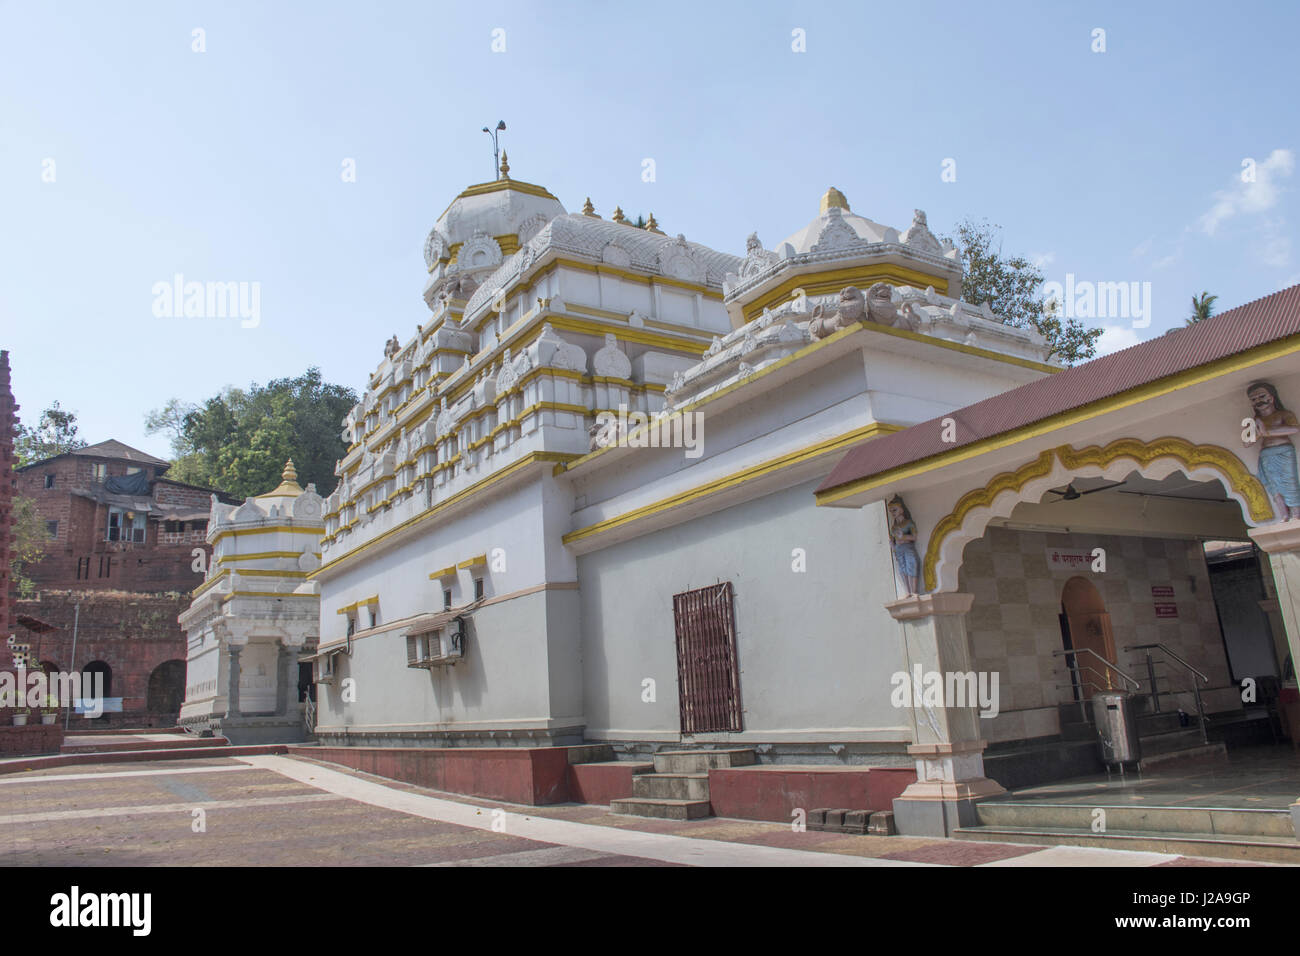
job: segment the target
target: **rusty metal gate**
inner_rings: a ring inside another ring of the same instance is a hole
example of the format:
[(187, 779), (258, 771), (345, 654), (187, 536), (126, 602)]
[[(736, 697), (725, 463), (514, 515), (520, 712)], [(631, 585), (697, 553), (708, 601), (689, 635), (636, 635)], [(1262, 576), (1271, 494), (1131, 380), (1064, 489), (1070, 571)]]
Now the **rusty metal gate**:
[(742, 730), (742, 724), (732, 585), (728, 582), (674, 595), (674, 608), (678, 662), (681, 733), (686, 734)]

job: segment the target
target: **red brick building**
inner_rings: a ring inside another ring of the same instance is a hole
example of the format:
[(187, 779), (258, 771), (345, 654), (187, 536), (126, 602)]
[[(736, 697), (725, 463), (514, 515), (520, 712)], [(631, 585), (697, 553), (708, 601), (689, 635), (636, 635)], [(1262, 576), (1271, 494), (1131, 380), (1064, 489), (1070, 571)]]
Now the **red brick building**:
[(12, 668), (12, 654), (7, 639), (15, 633), (15, 625), (10, 567), (13, 529), (13, 515), (12, 502), (16, 481), (12, 470), (15, 463), (14, 440), (17, 424), (16, 413), (19, 406), (15, 403), (11, 388), (8, 351), (0, 351), (0, 630), (0, 671)]
[[(176, 616), (189, 604), (189, 594), (202, 580), (210, 551), (204, 540), (213, 491), (165, 478), (169, 463), (112, 439), (16, 469), (16, 495), (33, 499), (49, 534), (44, 558), (25, 572), (37, 585), (38, 595), (17, 600), (17, 643), (30, 645), (32, 656), (48, 670), (101, 672), (104, 676), (106, 698), (121, 698), (121, 712), (107, 714), (100, 722), (116, 725), (155, 726), (174, 724), (184, 693), (186, 644)], [(236, 504), (237, 499), (218, 493), (219, 500)]]

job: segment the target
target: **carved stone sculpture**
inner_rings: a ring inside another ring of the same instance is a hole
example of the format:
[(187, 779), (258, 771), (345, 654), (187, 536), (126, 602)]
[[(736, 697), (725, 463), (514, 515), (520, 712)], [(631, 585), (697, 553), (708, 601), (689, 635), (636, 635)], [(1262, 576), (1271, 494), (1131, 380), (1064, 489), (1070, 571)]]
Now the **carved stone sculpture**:
[(823, 306), (815, 306), (809, 329), (814, 338), (819, 339), (825, 338), (837, 331), (851, 326), (862, 321), (868, 317), (868, 306), (866, 298), (860, 289), (854, 286), (848, 286), (841, 290), (838, 302), (838, 308), (833, 312), (827, 313)]

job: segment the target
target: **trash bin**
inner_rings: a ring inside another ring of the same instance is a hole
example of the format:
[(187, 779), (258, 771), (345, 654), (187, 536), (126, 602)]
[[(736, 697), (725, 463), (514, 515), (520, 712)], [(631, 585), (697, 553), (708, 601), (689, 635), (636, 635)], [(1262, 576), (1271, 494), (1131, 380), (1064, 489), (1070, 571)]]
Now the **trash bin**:
[(1123, 764), (1137, 762), (1141, 756), (1132, 695), (1125, 691), (1102, 691), (1095, 694), (1092, 699), (1095, 726), (1098, 732), (1102, 760), (1108, 764)]

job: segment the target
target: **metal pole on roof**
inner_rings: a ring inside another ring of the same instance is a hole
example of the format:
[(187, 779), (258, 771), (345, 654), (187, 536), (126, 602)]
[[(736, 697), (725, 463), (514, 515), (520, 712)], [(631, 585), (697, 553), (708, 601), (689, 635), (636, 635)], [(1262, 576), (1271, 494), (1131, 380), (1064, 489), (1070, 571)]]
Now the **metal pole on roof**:
[[(74, 616), (74, 630), (71, 657), (69, 664), (70, 670), (74, 672), (75, 666), (75, 655), (77, 642), (79, 619), (79, 602), (75, 605)], [(70, 719), (73, 707), (73, 702), (69, 700), (67, 711), (65, 718), (65, 736), (70, 724)]]

